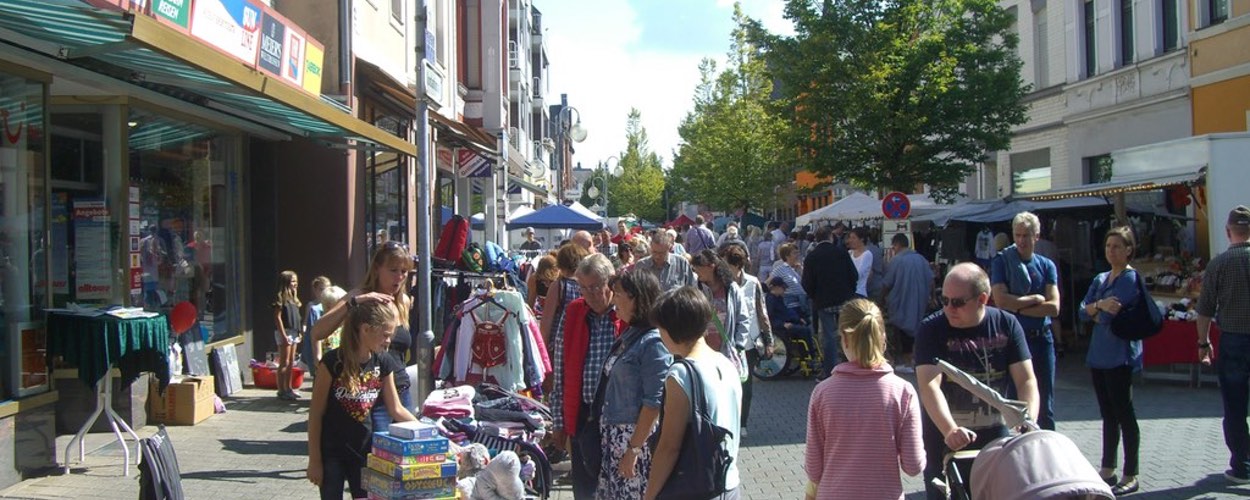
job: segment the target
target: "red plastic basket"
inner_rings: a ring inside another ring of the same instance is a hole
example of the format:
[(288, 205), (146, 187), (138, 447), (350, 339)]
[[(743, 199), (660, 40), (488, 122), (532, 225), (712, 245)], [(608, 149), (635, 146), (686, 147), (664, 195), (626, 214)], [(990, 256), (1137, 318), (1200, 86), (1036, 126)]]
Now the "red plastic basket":
[[(276, 376), (276, 370), (265, 367), (252, 367), (255, 388), (277, 389)], [(297, 388), (302, 387), (304, 380), (304, 372), (299, 367), (292, 367), (292, 387)]]

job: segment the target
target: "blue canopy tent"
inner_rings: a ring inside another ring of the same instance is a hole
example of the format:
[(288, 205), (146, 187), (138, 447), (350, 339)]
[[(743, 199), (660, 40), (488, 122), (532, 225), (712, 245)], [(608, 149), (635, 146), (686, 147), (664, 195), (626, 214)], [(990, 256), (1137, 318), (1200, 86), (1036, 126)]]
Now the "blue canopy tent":
[(507, 230), (513, 230), (528, 227), (539, 229), (568, 229), (593, 231), (601, 229), (603, 225), (599, 219), (589, 217), (567, 206), (559, 204), (554, 204), (542, 208), (529, 214), (513, 219), (507, 223)]
[(454, 211), (450, 207), (446, 206), (440, 206), (440, 227), (446, 225), (449, 220), (453, 217)]

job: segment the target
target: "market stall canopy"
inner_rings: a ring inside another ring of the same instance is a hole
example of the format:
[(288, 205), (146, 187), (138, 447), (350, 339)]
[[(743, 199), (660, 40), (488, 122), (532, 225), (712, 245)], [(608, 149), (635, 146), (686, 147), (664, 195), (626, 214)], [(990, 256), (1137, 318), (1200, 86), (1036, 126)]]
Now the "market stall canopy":
[(596, 221), (600, 220), (600, 215), (590, 210), (586, 207), (578, 202), (574, 202), (567, 207), (578, 213), (591, 218), (595, 219)]
[(1098, 197), (1082, 197), (1059, 200), (1046, 201), (1016, 200), (1008, 202), (1001, 200), (995, 200), (991, 202), (984, 202), (968, 203), (960, 207), (953, 208), (949, 211), (936, 213), (926, 217), (917, 217), (916, 221), (929, 220), (940, 226), (944, 226), (951, 221), (957, 221), (979, 223), (985, 223), (1009, 221), (1017, 214), (1024, 211), (1037, 212), (1042, 211), (1106, 207), (1110, 207), (1110, 203), (1106, 199)]
[(761, 229), (767, 228), (768, 219), (758, 214), (747, 212), (741, 218), (741, 224), (744, 228), (748, 226), (755, 226)]
[(695, 221), (689, 217), (685, 214), (680, 214), (678, 217), (671, 221), (665, 225), (676, 228), (679, 228), (686, 225), (693, 225)]
[[(862, 214), (875, 208), (877, 218), (881, 216), (880, 200), (863, 193), (856, 192), (842, 198), (827, 206), (801, 215), (796, 218), (796, 225), (801, 226), (815, 222), (831, 220), (853, 220), (857, 217), (848, 216), (854, 214)], [(857, 218), (871, 218), (871, 216)]]
[(528, 227), (533, 227), (537, 229), (570, 229), (594, 231), (603, 227), (598, 217), (589, 216), (575, 210), (571, 207), (560, 204), (555, 204), (544, 207), (529, 214), (515, 218), (507, 223), (507, 230), (513, 230)]
[[(526, 205), (515, 208), (507, 217), (505, 221), (510, 222), (515, 219), (535, 212), (535, 210), (527, 205)], [(473, 229), (484, 229), (485, 218), (484, 213), (479, 212), (470, 217), (471, 225)]]

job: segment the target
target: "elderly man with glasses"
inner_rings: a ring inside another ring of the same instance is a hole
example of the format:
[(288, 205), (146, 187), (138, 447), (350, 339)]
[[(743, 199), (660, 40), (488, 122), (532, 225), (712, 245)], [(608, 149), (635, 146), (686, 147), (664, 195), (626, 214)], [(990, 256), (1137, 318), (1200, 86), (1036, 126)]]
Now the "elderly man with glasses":
[(1030, 417), (1035, 416), (1039, 403), (1038, 388), (1024, 331), (1016, 317), (999, 309), (987, 306), (990, 292), (989, 277), (976, 264), (964, 263), (953, 267), (945, 278), (940, 299), (943, 306), (940, 312), (924, 320), (918, 328), (914, 349), (919, 391), (926, 418), (922, 420), (926, 457), (924, 476), (928, 499), (946, 498), (932, 481), (942, 475), (942, 460), (948, 450), (979, 449), (992, 440), (1008, 434), (1002, 416), (987, 404), (951, 381), (944, 381), (936, 360), (946, 361), (1001, 393), (1006, 393), (1009, 386), (1015, 388), (1021, 400), (1027, 403)]

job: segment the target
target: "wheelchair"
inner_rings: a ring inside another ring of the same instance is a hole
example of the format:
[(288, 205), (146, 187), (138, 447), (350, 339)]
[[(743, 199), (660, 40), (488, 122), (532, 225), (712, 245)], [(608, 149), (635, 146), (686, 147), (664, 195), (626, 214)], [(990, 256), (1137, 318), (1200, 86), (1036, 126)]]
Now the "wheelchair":
[[(822, 355), (818, 344), (814, 338), (809, 327), (801, 326), (802, 330), (798, 327), (792, 328), (787, 331), (774, 331), (774, 351), (772, 356), (767, 358), (761, 357), (758, 364), (753, 371), (754, 375), (765, 380), (776, 379), (796, 374), (808, 379), (818, 373), (821, 367)], [(801, 334), (803, 330), (807, 331), (806, 335)]]

